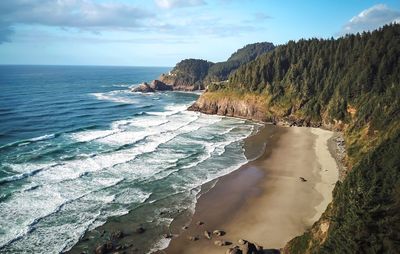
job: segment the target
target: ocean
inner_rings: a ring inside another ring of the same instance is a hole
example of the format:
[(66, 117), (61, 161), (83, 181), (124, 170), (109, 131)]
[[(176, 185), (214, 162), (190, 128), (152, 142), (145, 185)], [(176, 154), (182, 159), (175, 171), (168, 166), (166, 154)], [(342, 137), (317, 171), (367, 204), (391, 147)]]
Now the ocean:
[(167, 247), (168, 241), (161, 234), (178, 215), (193, 213), (202, 185), (230, 172), (247, 162), (243, 147), (243, 140), (257, 130), (258, 124), (243, 120), (190, 112), (185, 109), (198, 98), (199, 94), (178, 92), (163, 92), (148, 94), (131, 93), (130, 88), (144, 81), (150, 81), (171, 68), (153, 67), (48, 66), (0, 66), (0, 253), (58, 253), (70, 250), (87, 232), (113, 220), (129, 216), (130, 223), (143, 225), (153, 233), (143, 241), (142, 249), (143, 253)]

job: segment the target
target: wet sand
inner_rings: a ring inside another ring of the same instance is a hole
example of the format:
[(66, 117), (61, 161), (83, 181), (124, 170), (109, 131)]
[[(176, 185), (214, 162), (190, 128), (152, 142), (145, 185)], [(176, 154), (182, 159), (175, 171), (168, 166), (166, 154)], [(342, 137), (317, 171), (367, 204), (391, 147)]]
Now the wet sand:
[[(177, 222), (171, 226), (171, 232), (180, 236), (173, 238), (168, 248), (159, 253), (224, 253), (229, 246), (221, 247), (214, 245), (214, 241), (221, 239), (231, 242), (235, 245), (238, 239), (245, 239), (263, 246), (267, 249), (280, 249), (292, 238), (301, 234), (317, 220), (331, 200), (333, 187), (338, 179), (338, 170), (336, 162), (328, 148), (328, 143), (334, 133), (320, 129), (295, 127), (291, 128), (285, 128), (270, 125), (246, 141), (246, 154), (258, 154), (252, 147), (260, 147), (260, 142), (266, 142), (266, 148), (261, 157), (243, 166), (238, 170), (220, 178), (214, 187), (199, 198), (192, 220), (187, 229), (182, 229), (181, 224)], [(204, 236), (204, 230), (212, 231), (216, 229), (226, 231), (226, 235), (220, 237), (214, 236), (212, 240), (207, 240)], [(188, 236), (198, 236), (199, 240), (195, 241), (189, 241)], [(197, 221), (203, 221), (203, 225), (197, 225)], [(301, 181), (301, 176), (307, 181)]]

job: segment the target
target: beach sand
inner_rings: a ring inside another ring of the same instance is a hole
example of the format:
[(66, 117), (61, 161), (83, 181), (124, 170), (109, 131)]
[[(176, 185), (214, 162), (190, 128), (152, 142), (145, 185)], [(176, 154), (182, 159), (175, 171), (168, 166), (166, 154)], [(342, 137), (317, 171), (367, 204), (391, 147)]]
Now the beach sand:
[[(199, 198), (192, 220), (187, 229), (182, 229), (179, 223), (172, 224), (171, 232), (180, 236), (173, 238), (168, 248), (159, 253), (224, 253), (229, 246), (220, 247), (214, 245), (214, 241), (221, 239), (231, 242), (233, 247), (240, 238), (262, 245), (266, 249), (277, 249), (281, 248), (294, 237), (300, 235), (318, 219), (331, 201), (334, 185), (338, 179), (338, 168), (336, 162), (328, 148), (328, 143), (334, 133), (320, 129), (299, 127), (286, 128), (269, 125), (256, 135), (248, 139), (245, 146), (246, 152), (254, 155), (258, 151), (252, 151), (251, 147), (260, 147), (259, 142), (266, 142), (265, 152), (259, 158), (244, 165), (240, 169), (220, 178), (213, 188)], [(207, 240), (204, 236), (204, 230), (212, 231), (216, 229), (223, 230), (227, 234), (221, 237), (213, 236), (213, 240)], [(199, 236), (199, 241), (189, 241), (188, 236)], [(203, 221), (203, 225), (197, 225), (198, 221)], [(307, 181), (302, 181), (299, 177), (303, 177)]]

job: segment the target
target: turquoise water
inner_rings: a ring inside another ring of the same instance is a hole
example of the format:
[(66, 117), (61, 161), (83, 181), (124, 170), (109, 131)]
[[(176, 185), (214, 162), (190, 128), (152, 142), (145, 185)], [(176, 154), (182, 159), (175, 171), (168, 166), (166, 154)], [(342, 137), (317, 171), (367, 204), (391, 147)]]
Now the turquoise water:
[[(153, 79), (170, 68), (61, 66), (0, 66), (0, 253), (29, 253), (34, 246), (36, 253), (57, 253), (69, 250), (85, 232), (104, 224), (109, 218), (135, 212), (138, 206), (147, 212), (135, 216), (162, 226), (168, 225), (173, 218), (160, 218), (159, 211), (174, 208), (192, 210), (202, 184), (234, 170), (247, 161), (243, 152), (243, 139), (253, 132), (255, 124), (242, 120), (205, 115), (195, 112), (189, 112), (185, 110), (199, 96), (192, 93), (171, 92), (148, 94), (131, 93), (128, 88)], [(157, 242), (162, 237), (154, 234), (154, 248), (165, 247), (166, 241)]]

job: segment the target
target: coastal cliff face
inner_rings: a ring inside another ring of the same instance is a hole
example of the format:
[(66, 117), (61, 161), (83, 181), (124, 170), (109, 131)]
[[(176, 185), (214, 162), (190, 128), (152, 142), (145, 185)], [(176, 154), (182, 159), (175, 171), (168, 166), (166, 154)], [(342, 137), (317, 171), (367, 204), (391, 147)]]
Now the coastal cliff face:
[(278, 123), (283, 122), (289, 125), (313, 126), (339, 130), (344, 133), (347, 155), (344, 161), (349, 169), (344, 180), (336, 184), (333, 194), (333, 200), (319, 220), (304, 234), (291, 240), (283, 249), (283, 253), (396, 253), (400, 248), (400, 155), (400, 88), (400, 25), (393, 24), (372, 32), (348, 36), (334, 40), (302, 40), (284, 45), (250, 63), (243, 65), (230, 76), (229, 82), (216, 86), (211, 86), (189, 109), (206, 113), (240, 117), (256, 120)]
[(188, 108), (188, 110), (201, 112), (207, 114), (214, 114), (233, 117), (243, 118), (251, 120), (271, 123), (286, 126), (324, 127), (328, 129), (341, 131), (343, 126), (340, 122), (328, 124), (322, 121), (315, 121), (308, 117), (303, 117), (295, 113), (292, 108), (288, 110), (277, 107), (274, 107), (269, 104), (269, 99), (266, 95), (252, 94), (239, 94), (232, 92), (204, 92), (195, 103)]
[(189, 110), (193, 111), (197, 111), (208, 114), (214, 114), (235, 117), (250, 119), (252, 120), (268, 122), (273, 119), (268, 118), (265, 111), (264, 104), (255, 97), (250, 96), (246, 99), (242, 98), (232, 98), (226, 97), (216, 98), (212, 98), (209, 93), (204, 93), (191, 107), (190, 105)]

